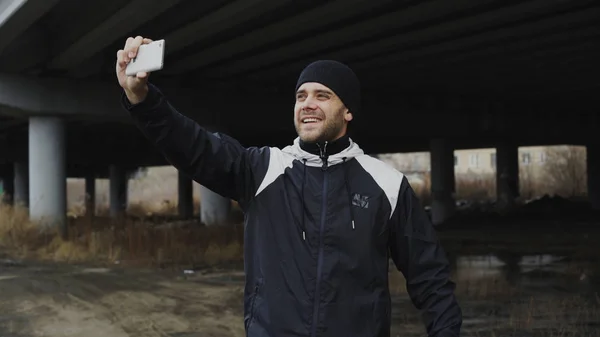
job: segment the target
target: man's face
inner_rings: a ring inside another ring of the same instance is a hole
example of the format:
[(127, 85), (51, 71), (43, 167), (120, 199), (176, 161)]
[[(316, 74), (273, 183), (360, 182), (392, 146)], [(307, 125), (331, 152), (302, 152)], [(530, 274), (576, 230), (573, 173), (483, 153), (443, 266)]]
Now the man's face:
[(294, 111), (294, 123), (300, 139), (307, 142), (332, 141), (344, 135), (347, 127), (347, 123), (352, 119), (352, 115), (344, 105), (338, 96), (329, 88), (319, 83), (303, 83), (298, 89), (296, 96), (296, 101)]

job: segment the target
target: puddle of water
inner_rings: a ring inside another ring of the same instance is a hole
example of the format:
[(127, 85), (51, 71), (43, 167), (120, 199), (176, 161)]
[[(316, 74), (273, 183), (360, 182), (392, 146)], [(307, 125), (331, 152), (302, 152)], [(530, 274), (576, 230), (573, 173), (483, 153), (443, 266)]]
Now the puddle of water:
[(600, 267), (599, 262), (579, 260), (575, 261), (567, 256), (561, 256), (548, 254), (532, 255), (520, 255), (508, 253), (499, 254), (460, 256), (453, 261), (454, 275), (453, 279), (457, 284), (458, 295), (464, 310), (463, 324), (465, 335), (494, 336), (551, 336), (555, 335), (568, 336), (600, 336)]
[(582, 274), (586, 268), (583, 264), (576, 265), (563, 256), (543, 255), (509, 256), (499, 257), (491, 254), (489, 255), (465, 256), (457, 258), (455, 267), (457, 275), (467, 274), (470, 278), (474, 279), (492, 276), (508, 276), (517, 274), (521, 276), (548, 275), (562, 276), (560, 274), (572, 276), (580, 269)]
[(18, 277), (15, 275), (0, 275), (0, 281), (13, 279)]
[(85, 268), (81, 270), (80, 273), (86, 274), (91, 273), (106, 273), (110, 272), (110, 269), (106, 268)]

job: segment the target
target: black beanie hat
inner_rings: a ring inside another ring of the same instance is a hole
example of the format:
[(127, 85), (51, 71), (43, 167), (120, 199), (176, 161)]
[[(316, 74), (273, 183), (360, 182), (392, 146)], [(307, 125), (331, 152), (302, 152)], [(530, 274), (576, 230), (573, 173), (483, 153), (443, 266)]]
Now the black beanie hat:
[(332, 90), (341, 100), (351, 113), (355, 116), (359, 113), (361, 101), (360, 92), (360, 84), (358, 79), (354, 72), (346, 65), (337, 61), (329, 60), (320, 60), (309, 64), (301, 73), (296, 84), (295, 93), (303, 83), (310, 82), (317, 82), (326, 86)]

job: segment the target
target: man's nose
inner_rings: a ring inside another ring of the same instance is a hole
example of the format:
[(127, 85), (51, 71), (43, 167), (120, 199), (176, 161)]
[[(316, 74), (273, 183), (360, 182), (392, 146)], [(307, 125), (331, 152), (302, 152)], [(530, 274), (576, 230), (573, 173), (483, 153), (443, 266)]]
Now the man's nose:
[(312, 110), (316, 109), (317, 106), (312, 98), (308, 97), (307, 97), (305, 101), (303, 102), (302, 109), (305, 110)]

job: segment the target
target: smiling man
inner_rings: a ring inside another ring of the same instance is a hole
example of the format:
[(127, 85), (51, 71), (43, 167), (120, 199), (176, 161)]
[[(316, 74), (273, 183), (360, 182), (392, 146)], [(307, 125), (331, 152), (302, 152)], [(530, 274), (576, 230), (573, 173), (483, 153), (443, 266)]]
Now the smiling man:
[(408, 292), (415, 306), (421, 310), (428, 335), (438, 337), (459, 336), (463, 316), (454, 295), (454, 285), (449, 279), (449, 264), (431, 223), (403, 174), (380, 161), (365, 154), (347, 134), (348, 126), (360, 112), (360, 84), (352, 70), (339, 62), (327, 60), (311, 63), (300, 74), (295, 90), (294, 122), (298, 135), (292, 144), (282, 149), (271, 147), (244, 147), (227, 135), (208, 132), (192, 120), (179, 113), (156, 87), (148, 83), (148, 74), (140, 73), (133, 77), (125, 76), (124, 69), (140, 45), (151, 41), (139, 37), (128, 39), (124, 49), (119, 51), (116, 69), (118, 80), (123, 89), (122, 103), (138, 127), (172, 165), (215, 192), (238, 201), (245, 214), (245, 266), (244, 319), (247, 337), (323, 336), (348, 337), (390, 337), (391, 305), (388, 283), (389, 257), (404, 275)]

